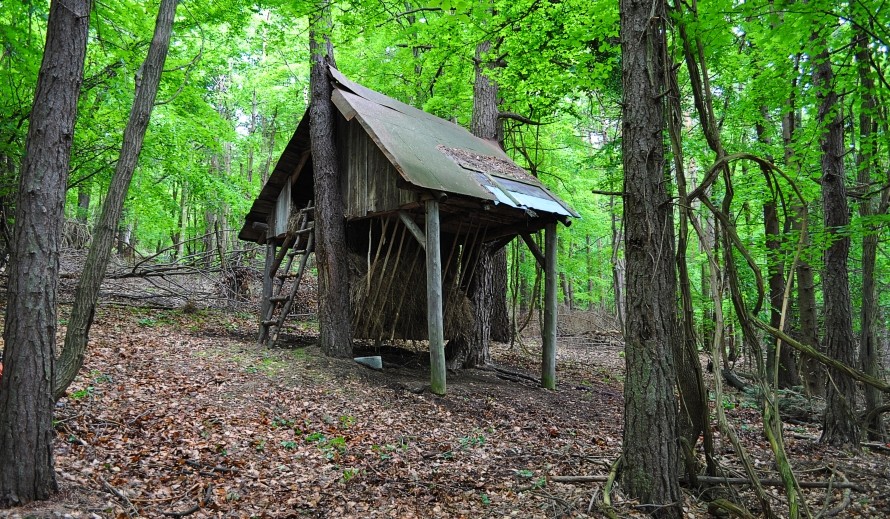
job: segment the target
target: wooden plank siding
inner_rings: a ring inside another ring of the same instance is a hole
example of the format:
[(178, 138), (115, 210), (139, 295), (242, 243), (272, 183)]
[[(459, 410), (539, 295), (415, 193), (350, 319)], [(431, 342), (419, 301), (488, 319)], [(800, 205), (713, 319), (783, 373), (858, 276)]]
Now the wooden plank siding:
[(416, 192), (398, 187), (399, 174), (389, 161), (356, 120), (342, 122), (342, 131), (338, 131), (338, 149), (341, 172), (346, 172), (342, 177), (344, 182), (343, 189), (345, 208), (345, 215), (348, 220), (358, 219), (373, 215), (395, 211), (403, 205), (416, 202), (418, 198)]

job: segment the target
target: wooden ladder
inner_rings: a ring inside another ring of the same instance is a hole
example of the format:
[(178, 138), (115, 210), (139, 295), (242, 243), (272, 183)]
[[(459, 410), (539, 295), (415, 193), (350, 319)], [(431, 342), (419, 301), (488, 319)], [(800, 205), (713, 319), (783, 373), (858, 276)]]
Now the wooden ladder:
[[(269, 299), (268, 309), (260, 324), (260, 343), (272, 348), (276, 345), (285, 322), (293, 306), (299, 287), (307, 266), (309, 255), (314, 251), (314, 208), (311, 201), (308, 206), (299, 212), (297, 230), (289, 233), (283, 244), (281, 253), (277, 255), (270, 271), (281, 283), (273, 283), (272, 295)], [(290, 272), (297, 256), (300, 256), (296, 273)], [(278, 274), (278, 267), (286, 256), (287, 260), (284, 269)]]

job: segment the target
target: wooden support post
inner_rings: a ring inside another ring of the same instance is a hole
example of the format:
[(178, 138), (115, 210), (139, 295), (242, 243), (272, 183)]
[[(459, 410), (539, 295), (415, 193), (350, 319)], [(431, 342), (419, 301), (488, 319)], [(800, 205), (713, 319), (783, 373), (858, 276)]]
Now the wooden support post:
[(263, 321), (269, 318), (269, 310), (272, 303), (270, 300), (273, 292), (274, 273), (272, 267), (275, 260), (276, 251), (276, 247), (272, 241), (267, 241), (266, 248), (265, 262), (262, 281), (262, 289), (261, 306), (259, 320), (260, 325), (259, 328), (258, 343), (263, 343), (267, 337), (268, 331), (268, 326), (263, 325)]
[(543, 387), (550, 389), (556, 389), (556, 339), (557, 317), (557, 245), (556, 222), (546, 224), (545, 230), (545, 268), (544, 322), (542, 329), (542, 369), (541, 382)]
[(436, 394), (443, 395), (446, 391), (446, 371), (444, 347), (443, 299), (439, 209), (439, 203), (435, 200), (426, 200), (426, 253), (428, 324), (428, 331), (431, 367), (431, 391)]

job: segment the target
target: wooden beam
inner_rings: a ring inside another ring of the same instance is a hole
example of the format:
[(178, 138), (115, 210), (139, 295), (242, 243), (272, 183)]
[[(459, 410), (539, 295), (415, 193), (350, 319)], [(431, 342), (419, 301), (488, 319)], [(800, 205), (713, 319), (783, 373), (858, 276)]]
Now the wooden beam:
[(440, 229), (439, 212), (439, 203), (435, 200), (426, 200), (426, 259), (427, 281), (428, 331), (431, 367), (431, 391), (436, 394), (443, 395), (446, 391), (446, 372), (444, 348), (443, 300)]
[(426, 248), (426, 241), (427, 239), (423, 232), (417, 225), (409, 215), (404, 211), (400, 210), (398, 213), (401, 220), (406, 226), (423, 248)]
[(490, 242), (489, 243), (489, 248), (492, 253), (496, 252), (510, 243), (515, 237), (515, 235), (507, 235)]
[(269, 299), (272, 297), (273, 287), (274, 273), (272, 269), (276, 254), (276, 246), (271, 242), (267, 242), (266, 247), (265, 262), (262, 283), (262, 290), (261, 307), (259, 319), (260, 322), (258, 338), (258, 343), (263, 344), (268, 334), (268, 327), (262, 322), (267, 319), (270, 313), (269, 310), (272, 303)]
[(541, 268), (546, 268), (546, 260), (544, 255), (539, 248), (536, 242), (532, 239), (531, 235), (527, 233), (524, 233), (520, 235), (528, 247), (530, 251), (536, 259)]
[(550, 222), (545, 229), (545, 284), (544, 311), (542, 361), (542, 386), (548, 389), (556, 389), (556, 338), (557, 316), (557, 245), (556, 222)]

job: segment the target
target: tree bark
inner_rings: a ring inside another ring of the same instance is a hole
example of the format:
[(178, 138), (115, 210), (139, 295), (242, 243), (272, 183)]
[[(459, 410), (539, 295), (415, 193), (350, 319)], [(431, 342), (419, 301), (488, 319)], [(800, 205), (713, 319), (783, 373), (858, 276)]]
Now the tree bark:
[(677, 329), (678, 335), (674, 342), (674, 352), (680, 401), (679, 427), (683, 454), (689, 479), (695, 481), (699, 469), (695, 462), (694, 449), (698, 438), (702, 437), (708, 471), (710, 475), (716, 474), (716, 465), (713, 460), (714, 452), (710, 424), (708, 397), (704, 382), (695, 333), (694, 311), (690, 277), (687, 262), (687, 249), (689, 229), (689, 221), (692, 216), (687, 197), (686, 171), (683, 163), (682, 132), (682, 110), (680, 106), (680, 91), (674, 67), (667, 68), (668, 85), (671, 93), (668, 114), (668, 124), (673, 157), (679, 204), (679, 230), (677, 242), (676, 262), (681, 304), (681, 322)]
[[(801, 341), (821, 351), (822, 350), (819, 338), (815, 289), (815, 277), (813, 269), (805, 259), (801, 258), (793, 275), (796, 277), (798, 333)], [(786, 168), (798, 169), (794, 153), (793, 141), (796, 127), (795, 117), (794, 96), (788, 100), (788, 109), (782, 118), (782, 130)], [(804, 357), (800, 364), (800, 373), (802, 380), (810, 394), (822, 395), (824, 391), (823, 373), (824, 369), (818, 362), (809, 357)], [(797, 202), (792, 207), (794, 215), (790, 224), (793, 232), (804, 232), (802, 223), (807, 211), (806, 207)], [(809, 235), (803, 237), (805, 248), (810, 245)], [(792, 83), (792, 93), (796, 85), (796, 79)]]
[[(862, 238), (862, 303), (860, 317), (860, 343), (859, 358), (862, 370), (870, 376), (880, 377), (880, 350), (877, 337), (878, 309), (875, 277), (878, 242), (878, 229), (867, 228)], [(865, 33), (860, 28), (853, 41), (857, 48), (856, 61), (858, 69), (862, 99), (859, 117), (859, 153), (857, 157), (858, 183), (864, 186), (870, 186), (876, 146), (874, 134), (878, 131), (874, 118), (878, 105), (875, 93), (875, 86), (868, 46), (869, 41)], [(883, 203), (879, 204), (872, 198), (864, 198), (859, 205), (859, 214), (864, 218), (885, 213), (889, 191), (885, 189), (882, 194)], [(869, 439), (883, 441), (885, 437), (885, 427), (882, 413), (875, 413), (865, 425)], [(866, 409), (877, 409), (883, 404), (883, 397), (880, 391), (870, 386), (864, 387)]]
[(153, 36), (146, 58), (136, 75), (136, 91), (123, 137), (123, 143), (115, 171), (102, 207), (102, 211), (76, 292), (63, 347), (59, 360), (59, 369), (55, 378), (53, 391), (56, 399), (60, 398), (78, 373), (82, 365), (101, 284), (107, 268), (129, 186), (136, 168), (154, 104), (168, 50), (178, 0), (161, 0)]
[[(474, 310), (477, 317), (481, 321), (490, 323), (490, 331), (483, 333), (476, 332), (477, 339), (485, 336), (483, 348), (488, 349), (489, 338), (503, 343), (510, 341), (511, 330), (506, 298), (507, 290), (507, 262), (506, 247), (493, 251), (487, 247), (482, 252), (492, 256), (491, 260), (484, 262), (485, 266), (479, 265), (476, 270), (479, 276), (489, 278), (490, 289), (479, 294), (487, 299), (474, 300)], [(491, 41), (485, 41), (477, 45), (475, 53), (473, 110), (471, 122), (471, 131), (475, 136), (495, 142), (503, 148), (503, 137), (499, 119), (498, 84), (487, 75), (485, 71), (492, 66), (487, 60), (487, 54), (491, 49)], [(489, 313), (484, 318), (481, 313)]]
[(330, 3), (325, 2), (318, 5), (318, 9), (310, 23), (310, 57), (311, 61), (310, 84), (310, 127), (312, 162), (314, 171), (316, 256), (319, 282), (319, 343), (326, 355), (336, 357), (350, 357), (352, 353), (352, 315), (349, 291), (344, 212), (335, 143), (335, 108), (331, 100), (332, 88), (328, 72), (328, 65), (334, 66), (333, 51), (329, 36), (332, 27)]
[(4, 331), (4, 373), (0, 380), (0, 507), (9, 507), (47, 498), (57, 489), (52, 446), (54, 435), (52, 420), (54, 405), (52, 389), (55, 372), (55, 360), (59, 258), (70, 154), (77, 111), (77, 103), (82, 84), (91, 2), (87, 0), (69, 0), (64, 2), (53, 1), (50, 7), (44, 55), (39, 72), (20, 179), (8, 285), (7, 308)]
[(89, 210), (91, 195), (91, 183), (84, 181), (78, 187), (78, 199), (76, 217), (77, 221), (84, 223), (87, 222), (89, 215)]
[(624, 203), (627, 301), (625, 332), (626, 367), (622, 478), (624, 491), (641, 502), (659, 506), (652, 515), (662, 518), (678, 518), (682, 516), (682, 497), (678, 477), (679, 462), (677, 404), (673, 389), (676, 378), (673, 343), (678, 335), (675, 299), (677, 289), (674, 268), (674, 245), (672, 211), (665, 178), (663, 139), (664, 113), (663, 109), (665, 38), (663, 24), (666, 16), (664, 1), (620, 0), (620, 24), (623, 92), (622, 119), (622, 148), (624, 168)]
[[(842, 230), (849, 225), (849, 211), (847, 201), (843, 160), (844, 150), (842, 121), (838, 97), (833, 85), (834, 77), (828, 51), (824, 50), (816, 57), (813, 81), (820, 103), (818, 109), (818, 122), (825, 128), (819, 140), (822, 151), (822, 199), (824, 228), (831, 241), (824, 252), (824, 268), (822, 276), (825, 312), (824, 319), (826, 352), (832, 358), (851, 366), (855, 363), (855, 344), (852, 325), (852, 311), (848, 275), (849, 236), (843, 235)], [(855, 415), (856, 387), (851, 377), (831, 367), (826, 388), (826, 404), (821, 441), (834, 445), (849, 445), (857, 450), (859, 446), (859, 429)]]
[[(776, 328), (783, 328), (783, 318), (782, 311), (784, 302), (785, 288), (784, 263), (781, 256), (783, 232), (780, 223), (777, 204), (779, 185), (773, 181), (772, 171), (767, 167), (761, 164), (761, 172), (770, 191), (770, 196), (762, 205), (766, 247), (770, 310), (770, 325)], [(773, 339), (768, 345), (767, 356), (767, 369), (770, 374), (778, 368), (778, 388), (788, 388), (800, 385), (800, 379), (795, 360), (790, 349), (781, 347), (781, 341)], [(755, 128), (759, 141), (767, 145), (771, 143), (762, 124), (757, 124)], [(772, 156), (767, 156), (767, 160), (773, 162)], [(761, 109), (766, 114), (766, 108)]]
[[(449, 367), (453, 369), (462, 367), (469, 368), (483, 365), (490, 361), (489, 345), (492, 338), (507, 343), (510, 339), (509, 317), (506, 308), (507, 279), (506, 246), (496, 251), (484, 244), (477, 255), (477, 261), (470, 284), (470, 295), (474, 316), (473, 333), (469, 340), (453, 339), (449, 344)], [(483, 73), (486, 65), (483, 61), (491, 46), (488, 40), (477, 45), (476, 52), (473, 109), (471, 124), (471, 131), (475, 136), (496, 142), (500, 145), (498, 114), (498, 86)]]

